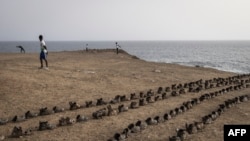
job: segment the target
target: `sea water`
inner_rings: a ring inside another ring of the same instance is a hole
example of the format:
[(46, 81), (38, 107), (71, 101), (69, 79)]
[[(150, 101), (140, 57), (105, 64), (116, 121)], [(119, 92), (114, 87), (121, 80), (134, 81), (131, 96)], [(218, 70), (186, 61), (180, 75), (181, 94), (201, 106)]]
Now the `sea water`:
[[(46, 43), (49, 52), (60, 51), (66, 51), (85, 50), (86, 48), (93, 49), (100, 49), (115, 48), (115, 42), (118, 42), (122, 49), (126, 51), (132, 55), (134, 55), (144, 60), (154, 62), (161, 62), (178, 64), (190, 66), (194, 66), (214, 68), (220, 70), (238, 73), (241, 74), (246, 73), (250, 73), (250, 41), (47, 41)], [(0, 41), (0, 53), (19, 53), (20, 49), (15, 46), (22, 45), (26, 51), (26, 52), (31, 53), (35, 52), (39, 53), (40, 49), (39, 41)]]

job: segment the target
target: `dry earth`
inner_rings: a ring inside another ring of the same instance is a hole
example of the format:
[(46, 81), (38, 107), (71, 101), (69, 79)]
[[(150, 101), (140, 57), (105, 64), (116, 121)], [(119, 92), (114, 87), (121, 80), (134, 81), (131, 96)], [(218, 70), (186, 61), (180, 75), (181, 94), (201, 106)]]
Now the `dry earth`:
[[(88, 52), (77, 51), (71, 52), (50, 52), (48, 57), (49, 65), (49, 70), (42, 69), (38, 69), (39, 65), (38, 54), (34, 53), (20, 54), (0, 54), (0, 118), (12, 118), (16, 115), (23, 115), (28, 110), (35, 112), (39, 112), (40, 107), (47, 107), (50, 109), (55, 106), (63, 107), (67, 110), (62, 113), (58, 113), (46, 116), (40, 116), (17, 123), (10, 122), (5, 125), (0, 125), (0, 137), (5, 140), (25, 140), (32, 141), (37, 140), (41, 141), (68, 140), (99, 141), (104, 141), (110, 138), (117, 132), (119, 133), (131, 123), (135, 123), (138, 120), (144, 120), (149, 117), (161, 116), (173, 109), (180, 106), (184, 102), (209, 92), (214, 92), (229, 86), (224, 86), (201, 91), (197, 93), (187, 93), (179, 96), (173, 97), (140, 107), (137, 109), (129, 109), (129, 111), (121, 113), (116, 116), (106, 116), (101, 119), (92, 119), (93, 112), (105, 107), (106, 105), (69, 111), (69, 101), (75, 101), (83, 106), (87, 100), (96, 101), (97, 98), (104, 98), (104, 100), (109, 101), (117, 95), (125, 95), (129, 96), (133, 93), (145, 92), (151, 89), (155, 92), (160, 86), (164, 88), (171, 85), (196, 81), (201, 79), (206, 80), (220, 77), (224, 78), (237, 75), (237, 74), (199, 67), (189, 67), (171, 64), (147, 62), (139, 59), (124, 52), (117, 55), (113, 50), (92, 50)], [(146, 129), (138, 133), (133, 134), (126, 139), (129, 141), (161, 141), (168, 140), (169, 136), (175, 135), (175, 128), (184, 128), (185, 123), (190, 123), (196, 121), (201, 121), (202, 116), (205, 116), (218, 108), (218, 104), (222, 104), (226, 100), (241, 95), (250, 93), (250, 89), (247, 88), (230, 92), (201, 103), (188, 111), (166, 122), (150, 126)], [(187, 141), (223, 141), (223, 124), (250, 124), (250, 102), (244, 102), (233, 107), (224, 113), (216, 120), (211, 124), (207, 125), (203, 131), (188, 136)], [(70, 126), (59, 127), (53, 130), (39, 131), (34, 131), (32, 135), (18, 138), (8, 138), (14, 126), (21, 126), (24, 130), (29, 128), (39, 127), (39, 121), (48, 121), (52, 124), (57, 124), (60, 117), (67, 116), (74, 118), (79, 114), (89, 117), (89, 121), (82, 123), (76, 123)], [(121, 103), (129, 107), (130, 101)], [(111, 106), (117, 108), (119, 104), (115, 104)]]

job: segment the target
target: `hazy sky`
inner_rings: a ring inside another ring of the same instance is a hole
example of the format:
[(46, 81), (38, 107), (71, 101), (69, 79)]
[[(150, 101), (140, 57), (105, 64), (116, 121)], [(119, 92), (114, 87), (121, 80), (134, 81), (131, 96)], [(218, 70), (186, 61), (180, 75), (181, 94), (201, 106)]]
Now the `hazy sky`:
[(0, 41), (9, 40), (27, 41), (34, 40), (38, 40), (38, 35), (43, 34), (46, 40), (250, 40), (250, 0), (0, 0)]

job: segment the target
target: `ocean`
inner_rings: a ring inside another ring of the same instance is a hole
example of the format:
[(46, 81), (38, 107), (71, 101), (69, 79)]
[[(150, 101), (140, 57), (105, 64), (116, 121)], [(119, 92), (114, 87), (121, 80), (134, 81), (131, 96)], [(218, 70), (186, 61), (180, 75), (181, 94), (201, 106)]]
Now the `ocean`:
[[(241, 74), (250, 73), (250, 41), (117, 41), (121, 48), (129, 53), (138, 57), (144, 60), (154, 62), (163, 62), (168, 63), (179, 64), (189, 66), (196, 66), (212, 68), (225, 71), (233, 72)], [(46, 43), (49, 52), (66, 51), (85, 50), (87, 43), (89, 49), (100, 49), (115, 48), (115, 41), (47, 41)], [(20, 49), (15, 46), (19, 45), (23, 46), (27, 53), (39, 53), (40, 47), (39, 41), (0, 41), (0, 53), (19, 53)]]

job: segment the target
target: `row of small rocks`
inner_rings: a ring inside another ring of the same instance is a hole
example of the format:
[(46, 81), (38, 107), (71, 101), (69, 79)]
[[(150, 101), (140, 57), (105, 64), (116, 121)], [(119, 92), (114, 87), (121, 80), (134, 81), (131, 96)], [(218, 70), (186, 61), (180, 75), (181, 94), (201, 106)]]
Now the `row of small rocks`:
[(51, 124), (47, 121), (40, 121), (38, 127), (31, 128), (24, 130), (23, 129), (21, 126), (15, 126), (12, 131), (11, 135), (7, 137), (17, 138), (25, 136), (32, 135), (33, 131), (39, 131), (48, 130), (52, 130), (58, 127), (63, 126), (72, 125), (76, 123), (77, 122), (85, 122), (89, 120), (89, 118), (83, 115), (77, 115), (75, 119), (73, 119), (69, 117), (62, 117), (58, 120), (58, 124)]

